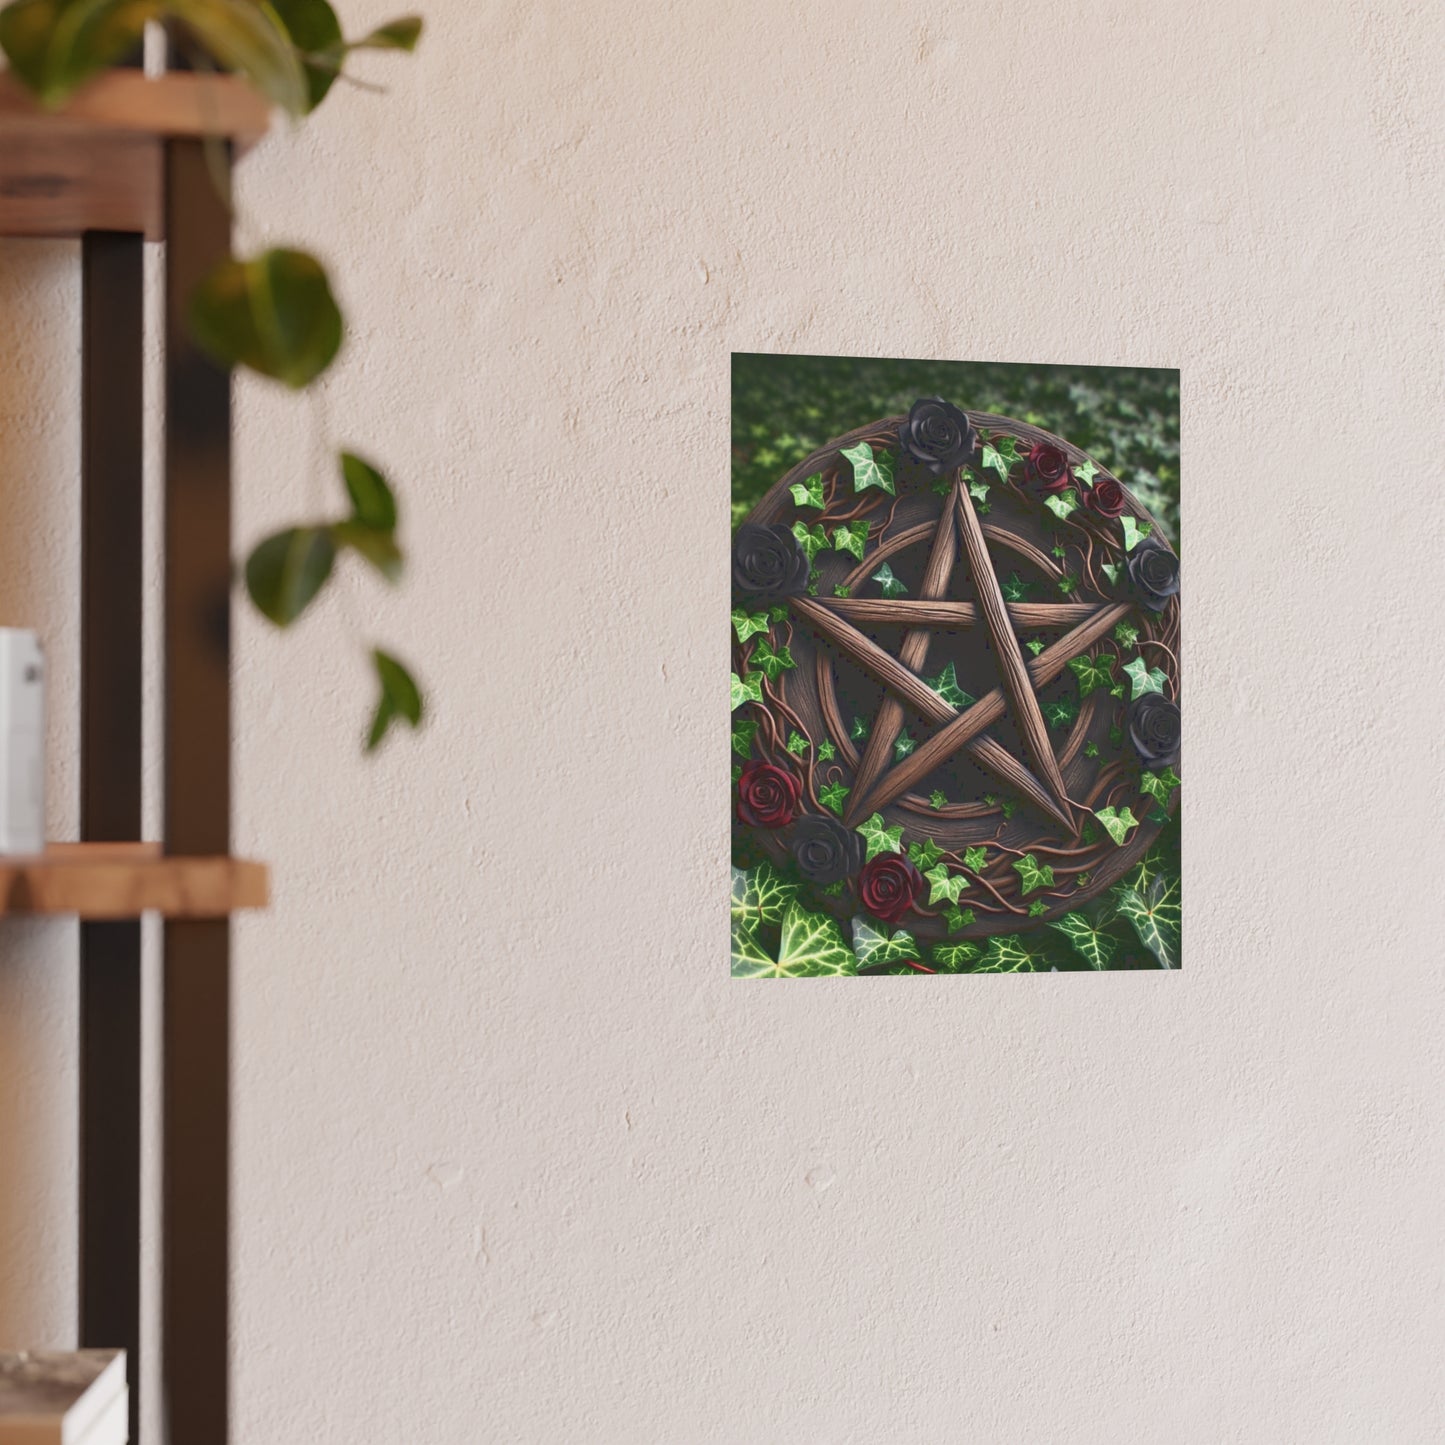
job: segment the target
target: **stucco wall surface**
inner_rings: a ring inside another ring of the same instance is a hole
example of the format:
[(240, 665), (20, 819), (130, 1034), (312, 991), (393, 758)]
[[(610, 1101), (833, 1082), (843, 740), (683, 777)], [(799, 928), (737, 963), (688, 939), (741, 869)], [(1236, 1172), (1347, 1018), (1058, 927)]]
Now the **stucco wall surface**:
[[(275, 908), (236, 925), (235, 1370), (238, 1445), (308, 1442), (1427, 1442), (1445, 1438), (1441, 890), (1441, 631), (1430, 617), (1445, 520), (1440, 475), (1445, 10), (1431, 5), (1273, 0), (740, 5), (428, 1), (430, 32), (416, 61), (367, 64), (389, 96), (343, 87), (303, 132), (278, 131), (244, 166), (242, 241), (310, 243), (328, 256), (352, 322), (349, 346), (313, 403), (249, 381), (238, 385), (238, 538), (339, 504), (324, 450), (349, 444), (383, 462), (400, 486), (412, 575), (391, 595), (358, 574), (288, 637), (241, 617), (237, 661), (237, 845), (274, 863)], [(1186, 970), (1177, 976), (939, 979), (768, 987), (726, 977), (725, 647), (729, 352), (736, 349), (1180, 366), (1183, 376), (1187, 692)], [(57, 833), (73, 827), (77, 269), (72, 248), (0, 245), (1, 620), (42, 625), (56, 660), (51, 804)], [(0, 925), (0, 1343), (64, 1343), (73, 1327), (74, 927)], [(411, 656), (434, 698), (429, 728), (361, 760), (370, 640)], [(352, 0), (349, 31), (387, 17), (382, 0)]]

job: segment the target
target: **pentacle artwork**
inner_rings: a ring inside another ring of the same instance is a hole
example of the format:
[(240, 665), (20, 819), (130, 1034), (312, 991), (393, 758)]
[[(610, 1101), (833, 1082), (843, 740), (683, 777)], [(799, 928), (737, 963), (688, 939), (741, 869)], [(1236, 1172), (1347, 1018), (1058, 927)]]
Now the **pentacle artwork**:
[(1041, 423), (982, 409), (968, 393), (918, 396), (897, 413), (867, 417), (804, 454), (736, 521), (732, 537), (732, 973), (741, 978), (1179, 968), (1181, 940), (1179, 821), (1181, 778), (1180, 571), (1177, 549), (1161, 522), (1105, 462)]

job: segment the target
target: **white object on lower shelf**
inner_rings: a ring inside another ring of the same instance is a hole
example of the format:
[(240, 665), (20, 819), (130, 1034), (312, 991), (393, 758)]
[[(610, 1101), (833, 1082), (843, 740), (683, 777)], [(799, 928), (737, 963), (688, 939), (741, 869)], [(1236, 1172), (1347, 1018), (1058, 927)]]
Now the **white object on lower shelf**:
[(85, 1350), (76, 1352), (41, 1351), (0, 1354), (0, 1445), (128, 1445), (128, 1396), (125, 1352), (116, 1350)]
[(0, 627), (0, 855), (27, 855), (40, 853), (44, 846), (44, 661), (39, 639), (33, 631)]

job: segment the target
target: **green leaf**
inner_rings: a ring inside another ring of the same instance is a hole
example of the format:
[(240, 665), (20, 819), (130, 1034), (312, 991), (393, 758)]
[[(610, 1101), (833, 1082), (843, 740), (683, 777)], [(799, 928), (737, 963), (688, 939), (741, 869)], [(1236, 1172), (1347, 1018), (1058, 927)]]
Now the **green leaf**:
[(1068, 666), (1076, 674), (1081, 698), (1086, 698), (1098, 688), (1112, 686), (1113, 680), (1114, 656), (1106, 653), (1095, 657), (1081, 655), (1070, 660)]
[(1079, 506), (1077, 494), (1071, 490), (1047, 496), (1045, 500), (1045, 506), (1061, 520), (1067, 519)]
[(1027, 641), (1025, 645), (1031, 654), (1036, 657), (1044, 650), (1045, 644), (1041, 638), (1036, 637)]
[(1121, 520), (1124, 545), (1126, 552), (1132, 551), (1142, 540), (1150, 535), (1153, 527), (1148, 523), (1139, 523), (1132, 515), (1124, 515)]
[(1111, 584), (1117, 585), (1123, 569), (1121, 564), (1111, 563), (1101, 563), (1101, 569), (1108, 579)]
[(945, 475), (934, 480), (930, 485), (930, 491), (946, 498), (952, 494), (953, 486), (951, 480)]
[(825, 506), (821, 473), (814, 473), (803, 482), (791, 484), (790, 489), (795, 504), (800, 507), (807, 506), (821, 509)]
[(1163, 693), (1167, 679), (1166, 674), (1158, 668), (1148, 669), (1142, 657), (1137, 657), (1123, 668), (1132, 685), (1132, 700), (1136, 700), (1147, 693)]
[(930, 905), (946, 900), (949, 904), (956, 904), (962, 891), (969, 886), (968, 880), (961, 874), (950, 874), (945, 864), (939, 864), (922, 872), (930, 884)]
[(161, 5), (123, 0), (88, 0), (88, 4), (67, 0), (19, 0), (0, 9), (0, 45), (9, 60), (10, 70), (47, 108), (62, 105), (82, 83), (119, 60), (141, 42), (146, 22), (161, 17)]
[(731, 930), (731, 973), (733, 977), (754, 977), (777, 976), (777, 964), (761, 945), (754, 929), (734, 919)]
[(858, 965), (854, 954), (844, 941), (838, 922), (830, 915), (812, 912), (793, 901), (783, 918), (780, 948), (775, 977), (811, 977), (856, 975)]
[(1153, 881), (1164, 873), (1167, 860), (1162, 846), (1157, 842), (1149, 848), (1132, 873), (1125, 877), (1122, 886), (1130, 887), (1142, 895), (1146, 894)]
[(1101, 754), (1098, 745), (1091, 740), (1085, 744), (1083, 751), (1085, 756), (1091, 758), (1096, 758)]
[(1056, 558), (1061, 561), (1067, 556), (1067, 547), (1060, 541), (1056, 539), (1055, 543), (1051, 549), (1051, 554)]
[(304, 115), (310, 107), (310, 88), (295, 46), (272, 6), (249, 0), (165, 0), (163, 10), (184, 25), (222, 69), (244, 76), (271, 101), (292, 116)]
[(911, 934), (901, 929), (890, 937), (886, 930), (877, 927), (861, 916), (852, 919), (852, 942), (859, 969), (911, 961), (921, 961), (921, 951)]
[(419, 688), (405, 666), (396, 658), (378, 649), (372, 649), (372, 660), (380, 688), (380, 692), (366, 741), (366, 752), (374, 751), (384, 739), (394, 722), (403, 721), (413, 728), (420, 726), (423, 713), (423, 704)]
[(881, 566), (878, 572), (873, 575), (872, 580), (879, 583), (884, 596), (888, 598), (893, 598), (903, 595), (907, 590), (906, 585), (894, 575), (890, 565), (885, 562)]
[(1051, 888), (1055, 886), (1054, 874), (1051, 865), (1039, 866), (1034, 853), (1027, 853), (1010, 865), (1019, 873), (1022, 894), (1026, 896), (1037, 889), (1046, 887)]
[(831, 739), (824, 739), (817, 747), (817, 758), (819, 762), (826, 762), (834, 760), (836, 756), (836, 749)]
[(1011, 819), (1014, 815), (1019, 805), (1017, 799), (1013, 798), (1005, 798), (1000, 805), (1005, 820)]
[(935, 809), (941, 809), (948, 805), (948, 800), (945, 794), (940, 790), (934, 790), (930, 796), (930, 805)]
[(903, 829), (902, 824), (887, 828), (880, 813), (875, 813), (868, 819), (854, 830), (864, 837), (867, 844), (865, 862), (884, 852), (902, 853), (901, 837)]
[(780, 924), (788, 907), (797, 895), (799, 885), (785, 880), (772, 864), (765, 861), (748, 870), (732, 867), (731, 914), (733, 922), (749, 928)]
[(786, 750), (791, 754), (801, 757), (806, 755), (811, 745), (808, 739), (796, 730), (792, 730), (786, 744)]
[(751, 758), (753, 740), (761, 724), (755, 720), (733, 720), (731, 731), (731, 743), (733, 752), (745, 759)]
[(850, 728), (850, 738), (854, 741), (863, 741), (869, 736), (869, 723), (861, 717), (855, 716), (852, 721)]
[(957, 932), (973, 924), (976, 920), (976, 914), (972, 908), (960, 909), (956, 906), (949, 906), (944, 911), (944, 916), (948, 931), (952, 933)]
[(1086, 457), (1083, 463), (1076, 465), (1074, 472), (1076, 480), (1086, 489), (1092, 488), (1094, 477), (1100, 469), (1092, 459)]
[(328, 58), (328, 53), (340, 56), (344, 48), (341, 27), (328, 0), (271, 0), (272, 7), (284, 26), (297, 50), (301, 52), (308, 89), (308, 110), (314, 110), (325, 97), (338, 74), (338, 62)]
[(352, 504), (354, 521), (363, 526), (380, 532), (390, 532), (396, 528), (398, 517), (394, 494), (382, 473), (369, 463), (351, 453), (343, 452), (340, 456), (343, 479)]
[(742, 764), (735, 764), (731, 767), (730, 774), (732, 783), (736, 784), (740, 778), (742, 770)]
[(1116, 845), (1123, 846), (1128, 834), (1138, 823), (1129, 806), (1117, 811), (1112, 805), (1101, 810), (1095, 810), (1094, 814), (1113, 840)]
[(957, 709), (961, 710), (972, 705), (975, 699), (958, 686), (955, 663), (950, 661), (936, 677), (925, 679), (928, 685), (945, 702)]
[(1174, 789), (1180, 786), (1182, 778), (1171, 768), (1167, 768), (1162, 772), (1141, 771), (1141, 792), (1154, 798), (1162, 805), (1167, 805)]
[(423, 31), (423, 19), (417, 16), (404, 16), (385, 23), (374, 30), (360, 40), (349, 44), (349, 49), (397, 50), (409, 53), (414, 51)]
[(1057, 585), (1059, 592), (1066, 596), (1074, 592), (1079, 584), (1077, 574), (1069, 573), (1058, 580)]
[(750, 614), (742, 608), (732, 611), (731, 618), (732, 624), (736, 632), (739, 643), (744, 643), (752, 636), (768, 632), (769, 623), (767, 614), (763, 612)]
[(834, 585), (834, 597), (847, 598), (851, 596), (851, 588), (846, 584), (840, 583)]
[(1047, 926), (1064, 935), (1074, 949), (1093, 969), (1102, 971), (1107, 968), (1118, 946), (1117, 940), (1096, 928), (1084, 914), (1072, 911)]
[(342, 319), (322, 265), (307, 253), (291, 250), (271, 250), (249, 260), (224, 260), (215, 267), (192, 294), (190, 305), (190, 329), (198, 344), (218, 363), (227, 367), (241, 365), (296, 389), (303, 388), (327, 369), (338, 352), (343, 334)]
[(1025, 601), (1033, 584), (1025, 581), (1014, 571), (1001, 585), (1002, 594), (1006, 601), (1017, 602)]
[(1070, 725), (1078, 713), (1078, 702), (1071, 698), (1060, 701), (1041, 703), (1041, 711), (1052, 726), (1061, 728)]
[(987, 866), (987, 848), (983, 846), (974, 846), (966, 849), (964, 855), (964, 861), (965, 867), (976, 874), (982, 873)]
[(977, 973), (1015, 973), (1039, 971), (1040, 959), (1016, 936), (996, 935), (990, 939), (979, 963), (973, 971)]
[(933, 839), (926, 838), (921, 842), (910, 843), (907, 850), (909, 859), (922, 871), (933, 867), (942, 855), (942, 851)]
[(916, 742), (905, 729), (900, 732), (894, 743), (893, 750), (895, 760), (900, 761), (914, 751), (916, 747)]
[[(968, 485), (968, 491), (973, 498), (980, 502), (987, 502), (989, 491), (989, 482), (981, 476), (971, 476)], [(951, 489), (945, 485), (944, 494), (946, 495)]]
[(248, 558), (245, 569), (247, 590), (257, 608), (278, 627), (286, 627), (296, 620), (315, 597), (330, 575), (335, 561), (336, 550), (330, 529), (323, 527), (298, 527), (274, 534), (257, 545)]
[(862, 518), (850, 524), (842, 525), (834, 527), (832, 545), (836, 550), (853, 555), (859, 562), (863, 561), (869, 530), (869, 523)]
[(806, 555), (810, 564), (813, 563), (818, 553), (828, 547), (829, 543), (822, 523), (816, 522), (810, 527), (802, 521), (798, 521), (793, 524), (792, 531)]
[(983, 443), (982, 450), (982, 467), (995, 469), (1001, 481), (1007, 481), (1009, 470), (1012, 464), (1020, 459), (1016, 439), (1011, 436), (999, 436)]
[(855, 447), (842, 449), (840, 454), (852, 463), (854, 490), (856, 494), (870, 487), (878, 487), (891, 495), (895, 495), (895, 490), (892, 465), (881, 455), (875, 458), (871, 445), (866, 442), (860, 442)]
[(768, 615), (771, 621), (775, 623), (787, 621), (789, 617), (789, 609), (785, 606), (774, 606), (768, 609)]
[(1113, 637), (1125, 647), (1131, 647), (1136, 644), (1139, 636), (1139, 629), (1135, 625), (1122, 621), (1115, 625), (1113, 632)]
[(1032, 918), (1041, 917), (1048, 911), (1047, 906), (1042, 900), (1034, 900), (1030, 905), (1028, 911), (1028, 916)]
[(934, 944), (930, 952), (930, 959), (943, 970), (950, 972), (961, 972), (974, 962), (981, 956), (982, 950), (977, 944), (965, 941), (953, 943)]
[(389, 582), (394, 582), (400, 577), (403, 567), (403, 556), (392, 532), (374, 529), (355, 521), (345, 521), (333, 524), (329, 530), (337, 550), (349, 549), (361, 556)]
[(762, 703), (762, 679), (760, 675), (752, 674), (742, 679), (734, 671), (731, 675), (731, 707), (734, 711), (740, 706), (748, 702)]
[(839, 781), (821, 787), (818, 791), (818, 796), (820, 803), (841, 817), (843, 813), (845, 801), (849, 794), (850, 789)]
[(756, 644), (751, 663), (765, 674), (770, 682), (776, 682), (783, 671), (797, 667), (789, 648), (785, 646), (775, 650), (768, 638), (760, 638)]
[(1132, 924), (1141, 942), (1153, 954), (1162, 968), (1177, 968), (1180, 962), (1181, 926), (1180, 883), (1177, 877), (1160, 875), (1154, 878), (1144, 894), (1129, 886), (1115, 889), (1119, 913)]

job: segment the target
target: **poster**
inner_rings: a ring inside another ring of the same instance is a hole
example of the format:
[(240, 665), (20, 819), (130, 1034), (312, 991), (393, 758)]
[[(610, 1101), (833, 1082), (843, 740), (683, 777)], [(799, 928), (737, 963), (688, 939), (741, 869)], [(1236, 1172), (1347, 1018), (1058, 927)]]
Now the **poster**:
[(1178, 969), (1181, 964), (1181, 715), (1178, 372), (740, 354), (733, 357), (731, 678), (732, 974), (739, 978), (1022, 973)]

